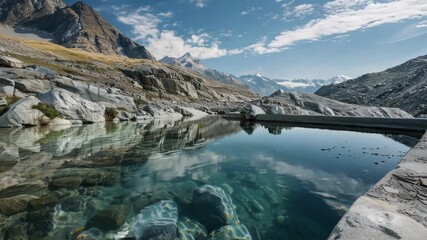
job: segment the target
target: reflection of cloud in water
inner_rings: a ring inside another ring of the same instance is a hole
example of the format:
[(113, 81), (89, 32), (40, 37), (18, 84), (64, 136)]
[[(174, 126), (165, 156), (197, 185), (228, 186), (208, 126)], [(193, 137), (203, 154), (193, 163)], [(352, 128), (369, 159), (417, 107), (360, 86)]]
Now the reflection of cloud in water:
[(316, 194), (328, 198), (333, 198), (342, 195), (357, 197), (361, 196), (366, 190), (365, 184), (357, 180), (342, 174), (333, 174), (320, 170), (307, 169), (300, 165), (294, 165), (281, 161), (276, 160), (271, 157), (261, 154), (254, 159), (257, 159), (265, 164), (277, 174), (294, 176), (301, 181), (305, 182), (312, 183), (316, 190)]
[(188, 174), (191, 174), (192, 179), (196, 180), (199, 179), (204, 179), (213, 174), (217, 172), (220, 168), (218, 164), (225, 161), (226, 157), (218, 154), (211, 151), (207, 151), (195, 156), (196, 155), (180, 154), (176, 154), (165, 156), (161, 154), (157, 154), (150, 157), (148, 162), (143, 168), (150, 173), (156, 173), (157, 180), (167, 181), (178, 177), (182, 177)]

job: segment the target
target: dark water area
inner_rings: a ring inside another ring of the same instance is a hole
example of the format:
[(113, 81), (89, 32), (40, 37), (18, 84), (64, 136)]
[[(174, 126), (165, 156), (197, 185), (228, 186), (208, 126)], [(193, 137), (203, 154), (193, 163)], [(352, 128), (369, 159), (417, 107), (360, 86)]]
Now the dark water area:
[(216, 118), (208, 118), (200, 120), (178, 122), (162, 120), (140, 123), (105, 123), (71, 127), (12, 129), (0, 129), (0, 239), (149, 239), (147, 234), (159, 234), (168, 239), (326, 239), (333, 228), (351, 204), (393, 168), (417, 140), (404, 135), (372, 133), (300, 127), (275, 126), (268, 129), (262, 125), (243, 123)]

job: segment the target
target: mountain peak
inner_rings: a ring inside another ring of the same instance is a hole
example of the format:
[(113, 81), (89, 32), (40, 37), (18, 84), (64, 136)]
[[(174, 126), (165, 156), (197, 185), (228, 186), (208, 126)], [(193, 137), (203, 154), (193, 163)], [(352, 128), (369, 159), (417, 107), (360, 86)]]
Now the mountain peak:
[(75, 11), (84, 10), (82, 11), (88, 10), (92, 10), (92, 7), (86, 3), (82, 1), (79, 1), (77, 2), (72, 5), (71, 4), (71, 8)]
[(188, 52), (181, 57), (183, 58), (193, 58), (193, 57), (190, 52)]
[[(142, 46), (127, 37), (112, 25), (87, 3), (79, 1), (68, 7), (62, 0), (31, 0), (9, 1), (0, 0), (0, 10), (5, 9), (14, 14), (4, 17), (0, 15), (0, 23), (4, 23), (15, 26), (20, 25), (51, 33), (55, 43), (69, 47), (78, 48), (91, 52), (107, 54), (117, 54), (126, 56), (132, 58), (142, 58), (155, 60), (155, 58)], [(22, 12), (20, 9), (26, 9)]]
[(259, 73), (255, 73), (255, 76), (258, 77), (262, 78), (263, 76)]

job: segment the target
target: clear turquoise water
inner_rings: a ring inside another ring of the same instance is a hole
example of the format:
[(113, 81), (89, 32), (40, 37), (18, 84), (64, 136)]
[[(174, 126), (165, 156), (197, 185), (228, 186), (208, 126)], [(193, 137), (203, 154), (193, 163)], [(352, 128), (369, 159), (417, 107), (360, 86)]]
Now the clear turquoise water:
[(402, 139), (415, 144), (415, 139), (401, 136), (345, 131), (295, 127), (282, 129), (280, 135), (277, 130), (267, 129), (260, 125), (254, 126), (213, 118), (203, 120), (182, 122), (159, 121), (148, 123), (97, 124), (63, 129), (0, 129), (0, 199), (24, 195), (28, 198), (44, 198), (54, 196), (52, 201), (32, 202), (18, 212), (9, 215), (1, 214), (0, 233), (10, 239), (23, 235), (37, 239), (73, 239), (73, 234), (91, 226), (91, 222), (99, 212), (119, 206), (126, 208), (125, 216), (114, 215), (120, 226), (113, 226), (107, 221), (97, 219), (95, 226), (102, 228), (105, 239), (120, 239), (126, 235), (135, 216), (141, 209), (160, 200), (171, 199), (178, 203), (179, 216), (193, 217), (189, 206), (194, 188), (207, 184), (220, 187), (231, 196), (240, 220), (249, 230), (253, 239), (325, 239), (350, 205), (395, 166), (412, 144), (405, 145), (393, 139)]

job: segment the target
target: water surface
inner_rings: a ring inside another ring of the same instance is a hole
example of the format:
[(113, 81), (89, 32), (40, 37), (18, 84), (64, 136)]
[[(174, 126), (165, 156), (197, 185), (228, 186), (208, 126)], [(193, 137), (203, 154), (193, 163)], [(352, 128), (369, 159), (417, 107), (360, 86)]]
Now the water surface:
[[(298, 127), (276, 127), (268, 129), (262, 126), (215, 118), (208, 118), (203, 120), (179, 122), (160, 120), (143, 123), (95, 124), (69, 128), (0, 129), (0, 200), (25, 198), (24, 206), (3, 210), (6, 214), (0, 214), (0, 234), (8, 240), (24, 236), (34, 239), (72, 239), (80, 232), (91, 227), (101, 228), (105, 238), (118, 239), (125, 237), (136, 215), (141, 209), (162, 200), (173, 199), (178, 205), (180, 217), (192, 217), (190, 206), (194, 189), (207, 184), (220, 187), (231, 196), (241, 223), (248, 228), (253, 239), (326, 239), (334, 226), (352, 203), (395, 166), (416, 140), (404, 136)], [(106, 209), (112, 210), (111, 216), (98, 217)], [(114, 213), (112, 209), (117, 209), (125, 215)]]

